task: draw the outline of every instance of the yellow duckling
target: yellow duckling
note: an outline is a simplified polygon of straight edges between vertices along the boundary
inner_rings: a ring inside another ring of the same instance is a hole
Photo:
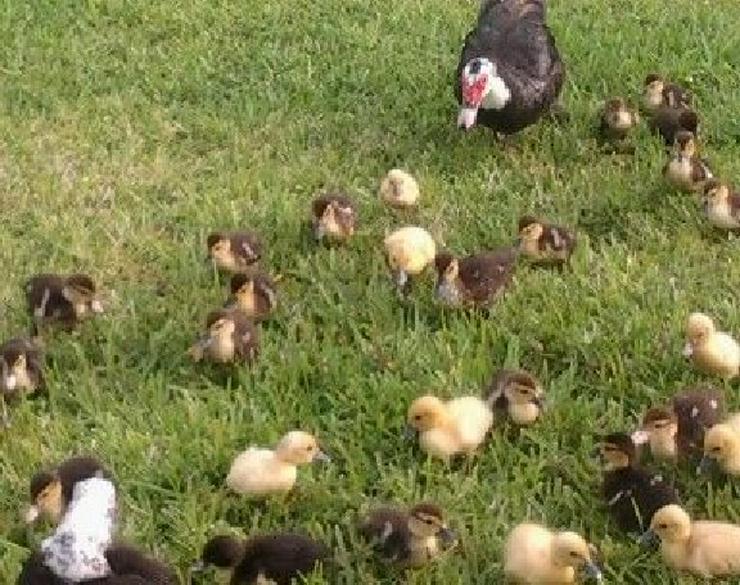
[[[386,252],[387,261],[392,273],[394,280],[401,291],[406,293],[410,291],[411,285],[411,277],[421,274],[427,266],[433,263],[436,255],[436,245],[431,235],[423,228],[412,226],[408,226],[399,229],[387,236],[384,241]]]
[[[676,570],[689,572],[704,578],[740,574],[740,526],[728,523],[708,521],[692,521],[688,513],[678,505],[672,504],[659,509],[653,516],[649,530],[640,538],[643,544],[651,542],[656,538],[660,538],[660,548],[664,561]]]
[[[513,529],[506,542],[504,552],[504,571],[507,577],[517,583],[529,585],[567,585],[576,582],[577,573],[582,571],[589,577],[602,581],[602,573],[594,560],[594,549],[578,534],[571,532],[554,532],[543,526],[524,522]]]
[[[684,356],[691,359],[696,367],[707,373],[717,375],[727,379],[736,378],[740,373],[740,345],[733,337],[726,333],[717,331],[713,320],[705,314],[696,312],[691,314],[688,319],[686,328],[687,342],[684,349]]]
[[[291,431],[282,438],[274,450],[256,447],[250,447],[235,458],[226,479],[227,486],[236,493],[255,496],[264,496],[275,493],[288,493],[293,487],[297,478],[297,466],[315,462],[327,462],[331,460],[320,448],[316,438],[311,434],[300,431]]]
[[[708,471],[712,464],[716,463],[724,473],[734,476],[740,475],[740,412],[725,421],[715,425],[706,431],[704,439],[704,456],[700,465],[699,471]]]
[[[408,410],[407,421],[409,433],[418,433],[420,445],[424,451],[431,455],[448,461],[452,456],[460,454],[472,455],[483,442],[493,423],[493,412],[486,402],[475,396],[467,396],[444,402],[436,397],[427,395],[415,400]]]
[[[382,200],[393,207],[400,208],[408,208],[416,205],[419,197],[419,187],[413,176],[403,170],[395,168],[389,171],[380,183],[380,196]]]

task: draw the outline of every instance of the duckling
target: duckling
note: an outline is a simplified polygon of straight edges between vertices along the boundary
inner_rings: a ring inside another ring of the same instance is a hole
[[[490,252],[486,252],[458,259],[448,252],[441,252],[435,256],[435,265],[438,275],[436,295],[439,300],[450,306],[487,307],[497,300],[511,281],[518,254],[515,248],[503,248]]]
[[[244,273],[238,273],[233,275],[230,282],[231,298],[227,303],[225,309],[238,309],[248,317],[257,321],[261,321],[267,319],[277,306],[278,297],[275,282],[267,274],[259,273],[251,275]]]
[[[678,502],[678,496],[675,490],[665,482],[661,476],[650,472],[640,467],[638,463],[637,449],[630,436],[623,433],[612,433],[603,438],[600,445],[600,452],[604,465],[602,492],[610,513],[621,530],[628,532],[636,532],[643,533],[650,524],[653,514],[663,506]]]
[[[706,373],[720,376],[726,379],[736,378],[740,373],[740,345],[733,337],[726,333],[717,331],[713,320],[708,316],[702,313],[695,312],[688,317],[686,330],[687,340],[683,353],[684,357],[691,359],[696,367]]]
[[[662,106],[667,106],[673,108],[687,107],[691,106],[693,99],[691,93],[684,88],[677,84],[668,82],[659,75],[654,73],[647,74],[644,84],[644,107],[648,112],[653,113]]]
[[[547,264],[562,264],[568,262],[576,246],[576,238],[574,233],[566,228],[549,224],[530,216],[525,216],[519,219],[518,229],[519,233],[518,244],[520,253],[536,263]]]
[[[434,260],[436,255],[436,247],[433,237],[421,227],[409,226],[398,229],[386,237],[384,241],[387,261],[397,288],[407,294],[411,288],[411,277],[420,275]]]
[[[703,193],[703,207],[709,221],[715,226],[722,229],[740,229],[740,192],[732,190],[728,184],[711,179],[705,183]]]
[[[110,474],[98,459],[91,457],[81,456],[67,459],[51,470],[38,471],[31,479],[29,488],[32,505],[28,509],[25,517],[28,524],[33,523],[40,517],[45,517],[55,524],[59,522],[71,502],[75,485],[80,482],[93,477],[111,478]]]
[[[44,390],[45,384],[42,369],[43,356],[40,347],[31,339],[20,337],[11,339],[0,346],[0,402],[2,409],[0,424],[8,426],[9,422],[6,402],[22,395],[32,394],[38,390]]]
[[[724,473],[734,476],[740,475],[740,412],[730,417],[725,421],[717,424],[707,430],[704,439],[704,456],[699,467],[699,472],[705,472],[711,467],[712,463],[717,463]]]
[[[649,123],[651,131],[660,135],[668,148],[675,143],[676,134],[681,131],[687,131],[697,136],[699,128],[699,118],[697,113],[692,109],[685,107],[660,106],[655,112]]]
[[[257,585],[267,583],[278,585],[290,585],[308,576],[322,564],[330,561],[330,552],[327,546],[321,542],[301,534],[287,533],[277,533],[255,536],[243,541],[231,536],[217,536],[208,541],[203,550],[201,561],[192,568],[192,572],[199,572],[210,566],[233,570],[230,582],[233,585]]]
[[[621,98],[610,98],[605,104],[600,116],[600,121],[599,132],[602,137],[611,140],[623,140],[627,137],[631,130],[639,124],[640,118],[636,111],[629,107],[625,100]]]
[[[693,133],[686,131],[680,131],[675,134],[674,153],[670,160],[664,165],[662,173],[668,183],[679,189],[689,192],[700,190],[703,184],[714,176],[706,161],[697,156],[696,142]]]
[[[95,283],[88,275],[80,274],[65,275],[51,274],[38,274],[28,280],[25,287],[28,307],[34,323],[34,333],[41,326],[57,323],[67,330],[73,329],[80,321],[93,315],[103,313],[104,309],[101,301],[98,297]]]
[[[188,352],[193,360],[197,362],[205,358],[217,363],[228,363],[237,361],[243,361],[249,364],[253,363],[258,356],[260,343],[258,331],[253,322],[243,313],[237,309],[220,309],[209,314],[206,321],[207,333],[200,337]]]
[[[297,466],[314,462],[327,462],[331,460],[320,448],[316,438],[310,434],[300,431],[291,431],[282,438],[274,450],[256,447],[250,447],[235,458],[226,479],[226,485],[236,493],[255,496],[264,496],[274,493],[288,493],[293,487],[297,478]]]
[[[539,418],[543,408],[543,396],[544,392],[541,383],[535,377],[525,370],[501,369],[496,374],[486,389],[484,397],[490,407],[496,411],[504,411],[516,425],[531,425]]]
[[[212,232],[207,238],[208,255],[216,267],[220,270],[233,273],[243,272],[259,261],[263,254],[264,247],[260,238],[257,234],[245,231],[223,232]]]
[[[456,541],[456,534],[447,527],[442,509],[432,503],[420,503],[407,511],[391,508],[382,508],[374,510],[365,518],[360,527],[360,532],[364,538],[374,545],[384,560],[406,567],[420,567],[436,558]]]
[[[642,543],[648,543],[656,538],[660,539],[660,549],[664,561],[674,569],[691,573],[706,578],[740,574],[740,526],[728,523],[708,521],[692,521],[688,513],[678,505],[672,504],[660,509],[654,514],[649,531],[645,533],[641,539]]]
[[[515,582],[530,585],[566,585],[576,582],[577,573],[583,571],[585,575],[598,581],[602,581],[602,573],[593,558],[594,550],[582,536],[572,532],[554,532],[543,526],[531,523],[522,523],[515,527],[509,535],[504,547],[504,571],[507,577]]]
[[[460,454],[472,455],[485,439],[493,423],[493,412],[486,402],[475,396],[469,396],[458,398],[445,402],[436,397],[427,395],[416,399],[408,409],[407,421],[409,432],[418,433],[420,445],[428,454],[448,461],[452,456]]]
[[[416,206],[419,196],[419,187],[413,176],[403,170],[395,168],[389,171],[380,183],[380,196],[382,200],[393,207],[400,208],[407,208]]]
[[[334,242],[344,242],[353,236],[356,228],[357,220],[357,213],[355,205],[348,197],[340,194],[326,194],[315,199],[312,203],[312,224],[314,235],[317,241],[324,239]]]

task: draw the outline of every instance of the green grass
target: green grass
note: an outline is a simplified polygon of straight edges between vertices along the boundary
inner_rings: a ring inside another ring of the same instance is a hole
[[[28,536],[21,522],[31,472],[76,452],[97,452],[114,471],[120,487],[122,533],[175,564],[183,576],[206,539],[215,532],[302,529],[327,540],[338,555],[336,583],[398,582],[372,560],[352,529],[356,514],[376,502],[432,499],[444,506],[463,539],[463,551],[409,577],[409,583],[501,583],[501,542],[514,523],[528,518],[583,532],[604,550],[609,583],[678,583],[657,558],[629,543],[610,524],[598,500],[599,468],[590,455],[594,432],[633,425],[640,411],[701,378],[680,359],[683,322],[689,310],[706,309],[727,329],[740,333],[738,239],[716,233],[704,222],[693,198],[672,192],[661,182],[662,148],[643,129],[635,157],[604,156],[591,137],[596,109],[609,94],[635,97],[645,73],[656,69],[688,84],[695,92],[706,126],[704,150],[722,177],[740,180],[740,71],[739,5],[736,1],[552,0],[549,18],[570,71],[564,97],[573,120],[567,126],[540,125],[522,134],[517,150],[499,148],[487,132],[457,133],[451,83],[461,43],[478,9],[472,0],[355,0],[166,3],[41,1],[4,3],[0,23],[0,252],[3,337],[27,328],[21,283],[37,271],[86,270],[116,294],[111,314],[49,344],[49,400],[25,401],[13,413],[14,427],[0,436],[0,582],[12,582],[41,529]],[[515,286],[488,319],[442,311],[433,303],[431,275],[401,307],[385,274],[381,242],[384,231],[405,223],[424,225],[454,251],[470,252],[511,241],[518,215],[531,211],[578,228],[581,245],[571,272],[520,269]],[[282,277],[282,312],[264,330],[264,350],[257,366],[230,376],[189,363],[184,353],[210,309],[223,301],[226,286],[203,262],[205,233],[221,226],[248,226],[262,233],[269,246],[267,266]],[[416,395],[432,392],[448,397],[477,391],[495,368],[505,364],[527,366],[544,379],[554,406],[546,420],[517,437],[499,429],[469,471],[427,460],[400,436],[406,407]],[[329,469],[301,470],[297,497],[288,505],[259,505],[228,495],[222,485],[231,458],[248,444],[270,444],[294,426],[316,432],[336,461]],[[344,249],[315,248],[304,230],[309,201],[324,186],[341,186],[358,200],[363,229]],[[700,480],[681,469],[684,499],[693,514],[740,521],[733,482]],[[381,175],[397,164],[416,174],[423,189],[422,207],[413,214],[398,215],[379,204],[376,192]],[[735,387],[727,387],[732,407],[739,407]]]

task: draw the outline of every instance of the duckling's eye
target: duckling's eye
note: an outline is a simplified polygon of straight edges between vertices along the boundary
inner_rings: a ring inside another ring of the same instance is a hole
[[[414,416],[414,420],[420,421],[422,418],[422,416],[418,414]]]
[[[314,447],[311,445],[310,445],[306,447],[306,451],[309,452],[313,451]]]
[[[434,522],[432,519],[427,519],[423,521],[428,525],[431,526],[435,523]]]
[[[663,523],[659,524],[659,529],[660,529],[664,530],[668,528],[668,525],[666,523]]]
[[[574,558],[579,558],[579,554],[575,551],[571,551],[570,554],[571,557]]]
[[[711,451],[717,453],[721,451],[721,447],[717,446],[711,449]]]

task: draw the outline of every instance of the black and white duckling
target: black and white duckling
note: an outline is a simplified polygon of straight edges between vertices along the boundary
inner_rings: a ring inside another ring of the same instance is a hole
[[[467,396],[445,401],[433,396],[428,395],[416,399],[409,407],[407,417],[407,432],[418,434],[419,444],[427,454],[448,461],[453,456],[462,454],[472,455],[484,441],[493,424],[493,412],[485,401],[475,396]]]
[[[693,192],[701,190],[706,181],[713,178],[713,174],[706,161],[697,156],[696,138],[691,132],[681,131],[675,134],[674,152],[670,159],[665,165],[662,172],[667,182],[677,188],[687,192]]]
[[[485,398],[489,406],[496,412],[505,413],[516,425],[529,425],[534,423],[542,413],[543,407],[544,390],[540,381],[527,371],[515,369],[501,369],[495,375],[485,391]]]
[[[643,104],[646,111],[653,113],[657,111],[661,106],[665,106],[673,108],[683,108],[691,106],[693,98],[689,91],[677,84],[669,82],[659,75],[654,73],[649,73],[646,77],[644,84]]]
[[[419,567],[434,560],[456,542],[457,536],[447,525],[442,509],[432,503],[420,503],[407,511],[394,508],[382,508],[371,511],[360,525],[360,532],[365,539],[372,544],[384,560],[405,567]]]
[[[461,258],[457,258],[448,252],[441,252],[435,256],[435,266],[438,276],[436,291],[436,298],[449,306],[488,307],[500,297],[512,279],[518,255],[516,248],[503,248],[494,251],[481,253]]]
[[[311,217],[314,236],[317,241],[325,240],[331,242],[344,242],[350,239],[355,233],[357,222],[357,213],[356,206],[350,198],[344,195],[335,193],[318,196],[312,203],[311,210]]]
[[[89,275],[79,274],[66,275],[50,274],[39,274],[30,278],[26,284],[26,293],[28,308],[36,328],[46,325],[56,323],[69,330],[73,329],[80,321],[93,315],[103,313],[103,304],[98,296],[95,283]]]
[[[602,494],[611,515],[620,529],[626,532],[633,532],[641,534],[649,527],[653,514],[663,506],[678,502],[678,496],[675,490],[665,482],[661,476],[639,467],[636,447],[629,435],[622,433],[615,433],[604,436],[600,443],[599,449],[604,467]]]
[[[254,536],[243,541],[231,536],[217,536],[208,541],[204,547],[201,559],[193,568],[192,572],[199,572],[210,566],[232,570],[231,585],[259,585],[269,583],[277,585],[289,585],[303,580],[323,564],[330,561],[330,552],[327,546],[319,541],[301,534],[285,533],[276,533]]]
[[[34,522],[42,516],[56,525],[65,513],[72,498],[74,488],[77,483],[93,477],[110,478],[110,474],[98,459],[84,456],[69,458],[52,469],[39,471],[32,478],[29,486],[31,505],[26,513],[25,519],[29,524]]]
[[[226,479],[226,485],[234,492],[245,495],[264,496],[275,493],[287,493],[294,487],[297,477],[297,467],[305,464],[330,461],[329,457],[322,451],[316,438],[311,434],[301,431],[291,431],[283,437],[274,449],[250,447],[235,458]]]
[[[674,145],[677,134],[682,131],[686,131],[698,136],[699,126],[699,115],[693,110],[686,107],[682,107],[678,108],[666,105],[658,108],[650,119],[649,124],[651,131],[660,135],[667,147],[670,147]]]
[[[561,91],[565,75],[565,68],[552,35],[546,23],[546,9],[544,0],[483,0],[476,26],[466,37],[456,73],[455,95],[459,104],[458,127],[468,130],[478,123],[503,134],[513,134],[533,124],[554,105]]]
[[[612,140],[624,140],[634,128],[638,125],[640,120],[639,116],[635,110],[631,108],[623,98],[611,98],[605,102],[600,117],[599,133],[603,139]]]
[[[393,279],[400,291],[407,294],[411,288],[411,278],[419,275],[434,261],[436,254],[436,244],[431,234],[423,228],[412,226],[408,226],[399,229],[384,238],[384,244],[387,263],[391,271]]]
[[[261,321],[267,319],[277,307],[278,299],[277,287],[273,279],[265,273],[258,272],[253,274],[239,273],[233,275],[230,282],[231,299],[226,304],[227,309],[238,309],[248,317],[256,321]]]
[[[6,403],[20,396],[28,395],[45,388],[45,383],[43,373],[43,356],[41,348],[31,339],[20,337],[9,340],[0,346],[0,367],[1,371],[0,386],[0,401],[2,409],[0,424],[9,424]]]
[[[420,192],[418,184],[412,175],[400,169],[392,169],[388,173],[382,180],[380,186],[379,193],[382,200],[389,205],[396,208],[408,208],[416,206],[419,198]]]
[[[730,188],[731,185],[712,179],[705,183],[702,198],[703,209],[710,222],[716,227],[723,229],[733,230],[740,229],[740,193]]]
[[[518,222],[518,248],[521,254],[533,262],[539,264],[563,264],[569,262],[571,256],[575,249],[577,241],[575,235],[570,229],[550,224],[530,216],[523,216]]]
[[[726,420],[713,426],[707,430],[704,439],[704,455],[699,468],[699,472],[707,472],[715,462],[724,473],[733,476],[740,476],[740,413],[735,413]]]
[[[688,316],[686,331],[687,341],[682,355],[691,360],[696,368],[708,374],[719,376],[727,380],[735,378],[740,374],[740,345],[730,334],[718,331],[714,322],[710,317],[703,313],[695,312]]]
[[[508,536],[504,548],[504,573],[512,582],[530,585],[568,585],[576,582],[581,573],[598,581],[602,581],[602,572],[595,560],[595,548],[579,535],[573,532],[554,532],[543,526],[532,523],[523,523],[515,527]]]
[[[206,321],[207,332],[197,340],[188,352],[192,359],[197,362],[206,359],[218,363],[245,362],[250,365],[258,357],[260,343],[258,330],[253,321],[240,310],[236,309],[220,309],[209,314]]]
[[[660,542],[660,551],[665,562],[673,569],[691,573],[707,579],[717,577],[740,574],[740,525],[711,521],[693,521],[685,510],[674,504],[662,508],[654,514],[649,531],[644,534],[641,540],[646,544],[658,538]]]
[[[253,232],[241,231],[221,231],[208,234],[207,241],[208,256],[217,268],[230,273],[243,272],[259,261],[264,252],[264,247],[259,236]]]

